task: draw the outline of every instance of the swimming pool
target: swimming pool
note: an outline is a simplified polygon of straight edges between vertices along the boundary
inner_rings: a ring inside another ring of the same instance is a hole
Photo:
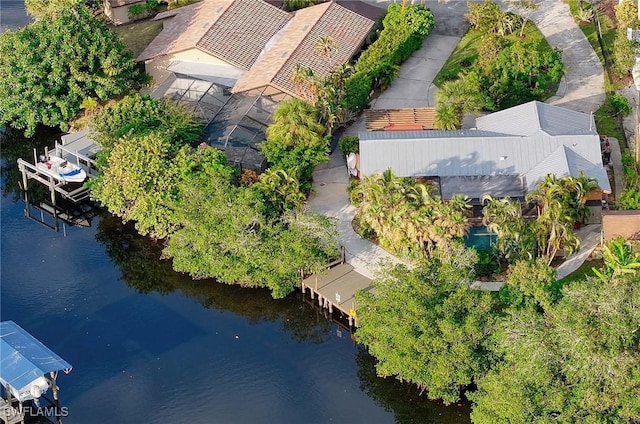
[[[490,231],[484,226],[474,226],[469,229],[468,234],[464,238],[464,242],[467,247],[473,247],[479,250],[490,250],[493,243],[495,243],[497,237],[496,234]]]

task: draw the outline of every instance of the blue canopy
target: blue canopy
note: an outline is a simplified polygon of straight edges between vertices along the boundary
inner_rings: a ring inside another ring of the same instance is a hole
[[[72,366],[62,359],[30,334],[12,321],[0,322],[0,381],[4,384],[8,384],[14,388],[21,389],[33,381],[49,372],[62,370],[66,373],[71,372]]]

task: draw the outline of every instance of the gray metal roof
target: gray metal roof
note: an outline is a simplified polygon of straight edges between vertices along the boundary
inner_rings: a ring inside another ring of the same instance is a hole
[[[560,175],[579,175],[579,170],[584,170],[586,175],[597,179],[602,189],[611,190],[603,168],[598,133],[590,128],[592,117],[587,114],[571,111],[537,102],[527,104],[486,116],[480,119],[501,115],[507,122],[498,126],[487,120],[482,128],[471,130],[445,131],[377,131],[360,133],[360,169],[363,175],[379,173],[391,168],[397,176],[408,177],[436,176],[441,177],[527,175],[527,187],[532,188],[540,177],[555,170]],[[537,122],[543,122],[546,131],[538,129],[531,132],[531,120],[524,116],[535,112]]]
[[[396,139],[417,139],[440,138],[449,138],[490,137],[509,136],[507,134],[491,131],[473,129],[468,130],[456,130],[452,131],[446,130],[420,130],[398,131],[373,131],[361,132],[359,135],[360,140],[376,140],[393,138]]]
[[[603,167],[595,164],[586,159],[567,146],[561,146],[552,154],[525,175],[528,190],[534,190],[537,183],[543,179],[548,174],[553,174],[559,177],[568,176],[579,177],[582,170],[588,176],[596,179],[601,189],[606,192],[612,192],[607,174]]]
[[[440,178],[441,197],[448,200],[456,194],[466,195],[473,199],[480,199],[486,194],[490,194],[494,196],[501,197],[520,198],[524,197],[527,191],[522,177],[514,175],[507,175],[503,176],[474,176],[444,177]]]
[[[543,131],[552,136],[563,135],[597,134],[595,123],[592,115],[536,101],[527,103],[487,115],[476,119],[476,125],[477,129],[516,135],[528,136],[538,131]]]

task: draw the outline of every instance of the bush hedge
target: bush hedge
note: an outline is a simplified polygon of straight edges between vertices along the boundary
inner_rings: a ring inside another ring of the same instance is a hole
[[[383,28],[375,42],[366,50],[362,54],[355,64],[355,72],[346,82],[347,93],[344,106],[351,110],[356,111],[366,107],[372,87],[387,86],[397,74],[398,66],[408,58],[414,51],[418,50],[434,25],[434,18],[432,12],[427,8],[421,5],[409,5],[391,4],[385,17],[382,22]]]

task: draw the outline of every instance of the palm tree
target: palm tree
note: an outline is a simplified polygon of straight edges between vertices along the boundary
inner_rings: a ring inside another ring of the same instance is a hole
[[[610,281],[615,283],[619,281],[622,276],[635,275],[640,269],[640,253],[634,254],[632,246],[621,237],[609,241],[603,248],[604,269],[603,273],[593,268],[595,274],[600,278],[606,281]]]
[[[291,78],[295,88],[302,97],[313,105],[315,105],[319,96],[320,84],[312,69],[299,64],[297,64],[294,69]]]
[[[315,47],[316,52],[323,58],[329,58],[333,53],[337,51],[337,45],[333,37],[329,36],[321,36],[317,41]]]
[[[282,147],[292,147],[303,145],[307,147],[324,143],[323,137],[325,129],[319,122],[319,110],[306,101],[294,98],[280,102],[279,106],[274,113],[273,118],[274,123],[268,129],[268,139],[272,139],[277,140]]]
[[[437,109],[436,122],[440,121],[439,129],[456,129],[461,126],[463,114],[468,113],[477,112],[481,110],[484,103],[483,95],[479,87],[479,77],[474,73],[470,73],[458,79],[445,82],[436,95],[436,103]],[[454,115],[458,120],[453,121]],[[455,121],[455,126],[451,125]]]
[[[522,216],[522,209],[519,201],[510,199],[509,197],[498,199],[486,194],[481,200],[484,205],[482,222],[489,230],[497,235],[497,241],[496,246],[505,258],[511,261],[523,258],[528,254],[531,258],[530,252],[533,246],[528,228]]]
[[[462,120],[461,116],[453,105],[437,105],[437,108],[435,118],[435,128],[443,130],[456,130],[461,126]]]
[[[294,169],[289,172],[281,169],[267,169],[260,177],[259,181],[255,182],[253,187],[261,192],[263,196],[271,208],[279,215],[286,210],[301,209],[304,204],[306,197],[300,189],[299,181],[291,175],[297,175],[297,169]]]

